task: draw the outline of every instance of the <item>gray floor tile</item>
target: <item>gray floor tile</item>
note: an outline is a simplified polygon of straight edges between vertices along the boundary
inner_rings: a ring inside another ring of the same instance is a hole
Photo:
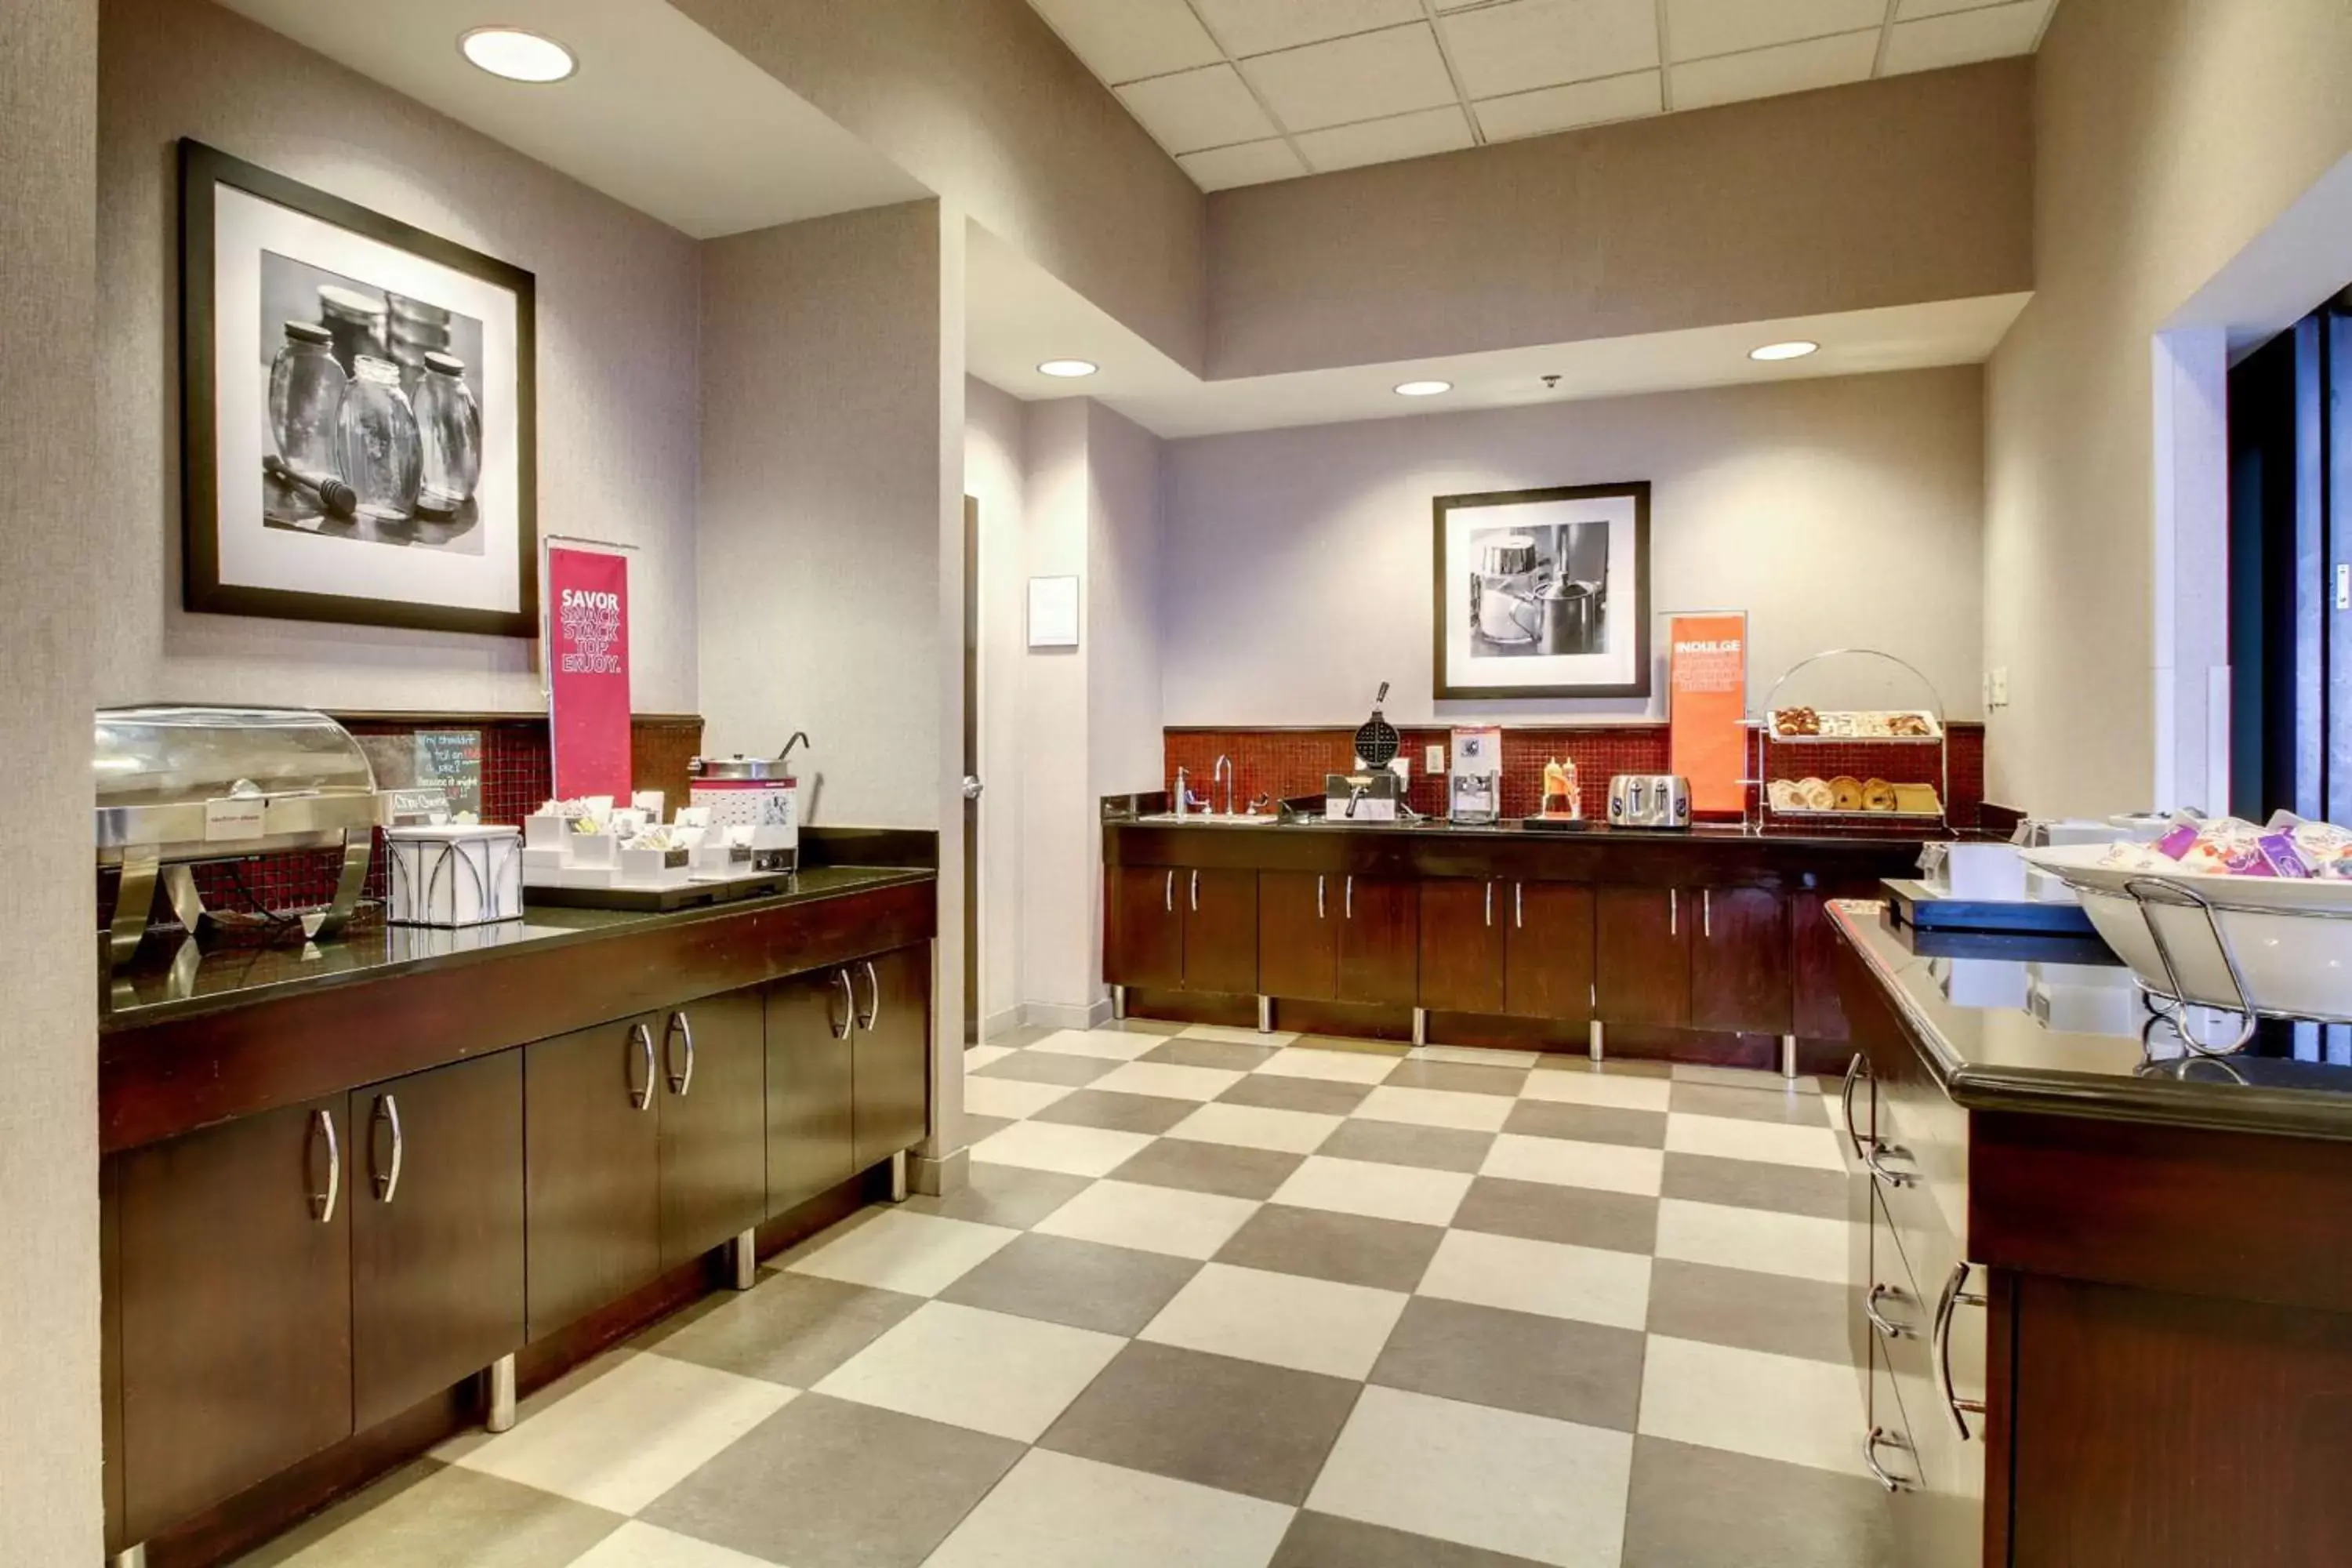
[[[1320,1513],[1301,1510],[1267,1568],[1538,1568],[1529,1560]]]
[[[1664,1156],[1662,1196],[1830,1218],[1847,1218],[1850,1207],[1849,1179],[1841,1173],[1671,1152]]]
[[[625,1517],[493,1476],[422,1459],[401,1469],[239,1562],[239,1568],[445,1568],[462,1552],[464,1562],[486,1568],[562,1568],[623,1524]]]
[[[1483,1164],[1495,1141],[1492,1133],[1383,1121],[1350,1121],[1333,1131],[1318,1152],[1327,1157],[1467,1173],[1475,1173]]]
[[[1022,1050],[974,1071],[973,1077],[1003,1079],[1081,1088],[1123,1065],[1116,1060],[1046,1051]]]
[[[1145,1053],[1139,1060],[1249,1072],[1276,1055],[1276,1047],[1221,1040],[1179,1037]]]
[[[1122,1351],[1039,1442],[1045,1448],[1288,1504],[1304,1500],[1360,1391],[1354,1381],[1155,1344],[1134,1342]]]
[[[1201,1268],[1197,1261],[1072,1238],[1029,1234],[1013,1242],[940,1294],[941,1300],[1125,1336],[1138,1333]]]
[[[1847,1311],[1852,1290],[1843,1285],[1661,1258],[1653,1267],[1647,1327],[1654,1333],[1843,1363],[1850,1360]]]
[[[1216,1256],[1216,1262],[1407,1292],[1415,1289],[1444,1236],[1444,1227],[1270,1204],[1251,1217]]]
[[[1032,1121],[1148,1133],[1157,1137],[1197,1109],[1195,1102],[1154,1095],[1141,1095],[1081,1088],[1031,1117]]]
[[[1517,1096],[1527,1079],[1528,1069],[1412,1058],[1402,1063],[1383,1081],[1386,1087],[1415,1088],[1504,1096]]]
[[[801,1274],[779,1274],[767,1278],[751,1292],[704,1298],[709,1308],[672,1331],[641,1340],[639,1347],[715,1369],[799,1388],[811,1386],[921,1305],[921,1298]]]
[[[1019,1049],[1034,1044],[1059,1031],[1054,1028],[1037,1026],[1015,1026],[987,1037],[982,1044],[1013,1049]]]
[[[1412,1392],[1623,1431],[1633,1431],[1640,1407],[1644,1336],[1637,1331],[1429,1298],[1414,1298],[1393,1331],[1369,1381]]]
[[[1642,1436],[1635,1440],[1622,1568],[1890,1568],[1898,1562],[1885,1499],[1874,1484],[1864,1479]]]
[[[1611,1075],[1665,1079],[1673,1077],[1671,1065],[1665,1062],[1611,1055],[1601,1069]],[[1588,1072],[1595,1070],[1594,1065],[1582,1050],[1546,1052],[1538,1058],[1535,1070]]]
[[[986,1116],[966,1110],[962,1114],[960,1123],[961,1134],[965,1146],[976,1144],[988,1136],[1013,1124],[1013,1119]]]
[[[1173,1037],[1192,1026],[1182,1021],[1131,1016],[1124,1020],[1112,1021],[1097,1026],[1108,1031]]]
[[[1370,1091],[1372,1086],[1322,1079],[1254,1073],[1232,1086],[1218,1097],[1223,1102],[1325,1114],[1347,1115],[1352,1113]]]
[[[809,1393],[800,1396],[639,1514],[646,1521],[793,1568],[916,1568],[1024,1451],[1018,1442]]]
[[[1663,1149],[1665,1142],[1667,1118],[1664,1114],[1575,1103],[1525,1100],[1516,1104],[1502,1131],[1515,1134],[1574,1140],[1579,1142]]]
[[[1670,1101],[1671,1111],[1817,1127],[1824,1123],[1824,1102],[1817,1089],[1732,1088],[1700,1082],[1676,1081],[1672,1088]]]
[[[1659,1201],[1643,1195],[1482,1176],[1474,1182],[1453,1218],[1454,1228],[1648,1255],[1654,1253]]]
[[[1261,1200],[1270,1195],[1303,1163],[1304,1155],[1190,1140],[1162,1138],[1139,1151],[1110,1173],[1111,1179]]]
[[[1056,1210],[1092,1183],[1088,1177],[973,1160],[970,1162],[968,1184],[947,1196],[911,1196],[903,1206],[911,1212],[1024,1230]]]

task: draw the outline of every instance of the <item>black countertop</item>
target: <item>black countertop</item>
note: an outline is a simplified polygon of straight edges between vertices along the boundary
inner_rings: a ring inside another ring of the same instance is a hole
[[[2232,1131],[2352,1142],[2352,1068],[2253,1056],[2200,1058],[2185,1051],[2168,1023],[2158,1021],[2142,1036],[2150,1016],[2128,970],[2117,964],[2058,964],[2035,959],[2037,938],[1972,938],[1963,957],[1941,952],[1934,936],[1894,924],[1881,902],[1832,900],[1829,917],[1886,993],[1921,1058],[1953,1101],[1972,1110],[2053,1114]]]
[[[929,868],[827,866],[803,868],[791,892],[667,913],[553,907],[529,909],[521,920],[457,930],[388,926],[372,912],[326,942],[261,945],[218,942],[203,950],[183,942],[176,951],[154,941],[133,967],[115,973],[101,992],[101,1033],[126,1030],[323,988],[484,962],[520,949],[541,950],[667,925],[723,920],[935,878]]]
[[[1122,813],[1106,804],[1105,826],[1246,836],[1340,835],[1344,837],[1483,839],[1511,838],[1547,843],[1739,844],[1792,847],[1915,847],[1932,841],[1963,837],[1958,832],[1887,831],[1862,828],[1828,832],[1781,828],[1761,831],[1735,823],[1701,823],[1677,829],[1615,827],[1597,822],[1583,829],[1568,831],[1527,827],[1517,818],[1480,826],[1456,824],[1434,816],[1414,822],[1375,823],[1337,822],[1318,818],[1255,823]]]

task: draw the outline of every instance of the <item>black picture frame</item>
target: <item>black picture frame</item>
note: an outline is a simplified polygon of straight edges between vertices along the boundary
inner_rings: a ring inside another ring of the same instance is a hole
[[[1552,487],[1433,497],[1433,693],[1435,701],[1639,698],[1647,699],[1653,691],[1650,559],[1651,483],[1642,480],[1609,484]],[[1449,683],[1447,653],[1450,618],[1455,612],[1447,567],[1448,530],[1452,514],[1459,510],[1515,505],[1592,500],[1630,500],[1633,503],[1634,537],[1633,679],[1621,683],[1538,686],[1494,686]]]
[[[536,493],[535,277],[527,270],[252,163],[192,139],[182,138],[178,145],[183,578],[183,605],[191,612],[536,638],[541,630]],[[224,583],[221,577],[219,445],[215,391],[219,350],[215,329],[215,191],[224,185],[507,289],[515,298],[515,461],[517,607],[504,611]]]

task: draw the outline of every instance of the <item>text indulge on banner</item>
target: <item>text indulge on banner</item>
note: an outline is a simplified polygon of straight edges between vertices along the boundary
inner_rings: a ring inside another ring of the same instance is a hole
[[[1744,727],[1746,688],[1745,616],[1734,615],[1673,616],[1669,620],[1669,713],[1673,772],[1689,779],[1694,814],[1744,814],[1746,802],[1747,731]]]
[[[618,554],[551,546],[548,549],[546,591],[550,597],[549,678],[553,781],[558,798],[609,795],[625,804],[632,790],[627,575],[627,558]]]

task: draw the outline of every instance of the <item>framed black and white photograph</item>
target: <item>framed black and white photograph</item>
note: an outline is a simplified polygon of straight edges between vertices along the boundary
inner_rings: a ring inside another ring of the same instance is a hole
[[[534,280],[531,273],[186,139],[180,143],[184,604],[192,611],[528,637],[538,633],[534,385]]]
[[[1436,700],[1647,697],[1651,689],[1649,613],[1649,486],[1647,481],[1607,486],[1566,487],[1434,498],[1434,695]]]

